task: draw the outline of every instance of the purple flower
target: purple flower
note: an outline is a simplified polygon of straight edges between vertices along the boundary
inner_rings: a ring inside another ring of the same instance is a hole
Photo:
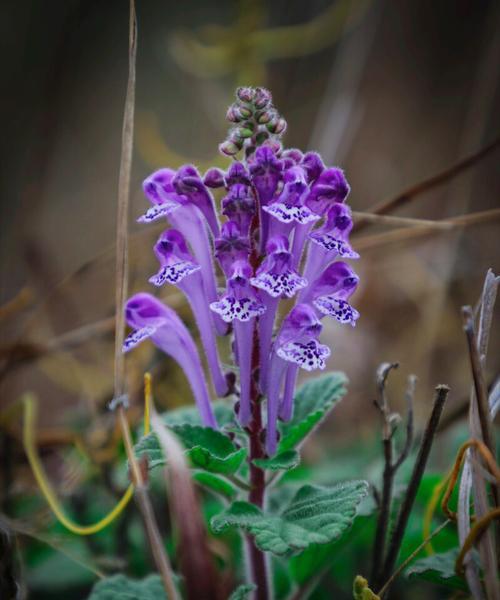
[[[306,205],[314,212],[319,215],[324,215],[333,202],[344,202],[350,190],[349,186],[342,170],[341,169],[332,167],[324,170],[313,184],[306,200]]]
[[[222,212],[226,217],[239,225],[241,232],[247,235],[254,215],[256,211],[255,201],[252,190],[250,186],[242,183],[234,183],[230,188],[229,193],[222,199]]]
[[[269,365],[269,359],[272,335],[279,299],[285,297],[290,298],[294,296],[297,291],[307,286],[307,280],[301,276],[293,267],[293,257],[289,250],[289,243],[287,237],[279,235],[271,238],[266,247],[266,257],[261,265],[257,270],[255,277],[251,278],[251,284],[265,291],[264,300],[266,307],[266,313],[259,321],[260,351],[260,385],[262,393],[266,393]]]
[[[315,152],[307,152],[303,157],[301,163],[302,168],[304,169],[307,175],[308,183],[311,184],[315,182],[320,176],[325,169],[324,164],[319,154]]]
[[[196,168],[191,165],[183,165],[177,172],[172,182],[176,191],[188,198],[188,200],[196,206],[204,216],[214,237],[218,237],[219,233],[219,222],[215,210],[213,197],[202,180]]]
[[[251,380],[251,367],[254,325],[254,320],[265,313],[266,308],[250,285],[250,277],[252,273],[252,268],[246,260],[238,260],[233,263],[232,271],[227,279],[227,291],[218,301],[211,304],[210,308],[221,316],[227,322],[232,322],[235,334],[237,357],[240,375],[240,405],[238,414],[240,422],[243,426],[248,425],[251,414],[250,398]]]
[[[226,276],[229,276],[235,261],[249,258],[250,252],[250,244],[247,236],[242,236],[240,226],[236,223],[232,221],[228,221],[221,227],[221,237],[215,240],[215,255],[219,262]]]
[[[318,279],[312,283],[302,299],[303,302],[311,302],[319,312],[321,316],[326,315],[332,317],[341,323],[348,323],[355,327],[356,321],[359,317],[359,312],[349,304],[348,299],[355,291],[359,282],[359,278],[347,263],[338,261],[333,263],[327,267]]]
[[[191,307],[197,323],[203,345],[205,350],[215,389],[218,396],[225,396],[228,392],[228,385],[225,377],[222,372],[215,338],[215,334],[201,275],[199,266],[189,251],[183,235],[178,230],[167,230],[162,233],[154,248],[155,253],[160,263],[160,269],[154,276],[150,278],[150,282],[157,286],[161,286],[167,283],[177,285],[185,294]]]
[[[314,309],[307,304],[297,304],[284,320],[274,344],[270,370],[273,376],[269,378],[267,398],[267,421],[266,450],[269,455],[275,454],[277,439],[277,423],[278,413],[282,412],[285,416],[291,416],[291,400],[293,396],[293,389],[286,390],[288,395],[284,397],[281,408],[280,405],[280,391],[287,368],[291,368],[294,382],[297,369],[302,368],[309,371],[316,369],[324,369],[326,365],[325,361],[330,355],[330,350],[328,346],[319,343],[318,338],[322,328]]]
[[[199,355],[195,344],[187,329],[174,311],[151,295],[146,293],[138,293],[130,298],[125,305],[126,322],[135,330],[124,341],[123,352],[128,352],[149,337],[157,347],[177,361],[185,373],[191,388],[204,425],[213,428],[217,428],[217,423],[212,410]]]
[[[313,242],[309,246],[308,256],[304,270],[304,274],[307,279],[311,281],[316,278],[324,266],[338,257],[343,258],[355,259],[359,258],[359,254],[352,249],[349,240],[349,235],[353,225],[352,221],[350,208],[346,204],[336,203],[327,211],[325,223],[319,228],[309,234],[309,239]]]
[[[212,256],[212,251],[207,231],[202,214],[195,205],[189,202],[186,196],[178,194],[173,185],[176,172],[170,169],[160,169],[148,177],[143,184],[144,193],[153,205],[143,216],[138,219],[139,222],[150,222],[166,217],[175,228],[181,232],[189,243],[200,266],[205,290],[209,301],[213,301],[217,298],[217,294]],[[220,319],[215,319],[216,331],[222,336],[227,332],[227,328]]]

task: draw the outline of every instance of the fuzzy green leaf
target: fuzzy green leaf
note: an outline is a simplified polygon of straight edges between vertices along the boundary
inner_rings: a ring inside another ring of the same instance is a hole
[[[242,584],[230,595],[229,600],[248,600],[249,596],[256,588],[255,584]]]
[[[191,405],[168,411],[162,414],[162,420],[169,426],[176,426],[186,424],[203,426],[197,406]],[[233,408],[233,403],[229,400],[219,400],[212,403],[212,407],[216,420],[220,427],[224,426],[235,421],[235,414]]]
[[[253,463],[260,468],[272,471],[285,470],[290,470],[296,467],[300,462],[300,454],[295,450],[287,450],[277,454],[272,457],[263,459],[254,459]]]
[[[301,443],[320,423],[346,392],[345,386],[347,379],[343,373],[333,372],[308,381],[299,388],[294,400],[294,414],[292,420],[287,423],[281,423],[280,428],[281,438],[278,448],[278,453],[291,449]]]
[[[227,481],[211,473],[200,471],[193,474],[193,479],[198,482],[198,483],[215,492],[223,495],[230,499],[234,498],[237,494],[237,491],[235,487]]]
[[[179,437],[186,449],[186,453],[190,459],[193,466],[212,472],[228,474],[236,472],[245,458],[247,452],[245,448],[237,449],[228,437],[219,432],[207,427],[187,424],[171,427],[172,431]],[[139,440],[135,447],[136,454],[139,458],[144,454],[148,455],[149,467],[152,468],[166,464],[166,460],[155,433],[150,433]]]
[[[314,543],[324,544],[338,538],[352,523],[356,515],[356,507],[367,493],[368,485],[365,481],[350,481],[327,488],[307,485],[300,488],[286,509],[279,515],[263,514],[259,508],[246,502],[236,501],[225,511],[212,519],[211,526],[215,533],[219,533],[230,527],[242,528],[255,537],[255,543],[261,550],[280,555],[303,549]]]
[[[418,560],[413,563],[405,572],[406,576],[411,579],[416,578],[421,579],[450,588],[464,590],[468,589],[464,579],[456,575],[455,570],[455,562],[458,555],[458,549],[454,548],[446,552],[434,554]]]
[[[168,600],[159,575],[151,575],[141,580],[137,580],[129,578],[122,574],[117,574],[103,579],[97,582],[94,586],[88,600]]]

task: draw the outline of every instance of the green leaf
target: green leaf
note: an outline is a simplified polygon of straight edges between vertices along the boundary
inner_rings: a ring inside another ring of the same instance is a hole
[[[464,590],[468,589],[463,578],[457,576],[455,572],[455,562],[458,555],[458,549],[455,548],[447,552],[434,554],[418,560],[405,571],[406,576],[411,579],[416,578],[424,580],[451,588]]]
[[[187,424],[170,427],[187,449],[187,454],[193,466],[212,472],[228,474],[236,472],[245,458],[248,451],[243,448],[237,449],[228,437],[210,428]],[[136,445],[135,450],[138,457],[147,454],[150,469],[167,463],[155,434],[151,433],[146,436],[142,437]]]
[[[347,379],[343,373],[333,372],[308,381],[299,388],[294,400],[294,415],[291,421],[280,425],[281,438],[278,449],[278,454],[293,448],[303,441],[325,417],[346,392],[345,386]]]
[[[235,487],[227,481],[210,473],[201,471],[194,473],[193,478],[198,483],[215,492],[223,495],[231,499],[237,495],[237,491]]]
[[[300,454],[295,450],[287,450],[277,454],[271,458],[259,459],[254,459],[253,463],[260,468],[273,471],[284,470],[289,470],[295,468],[300,462]]]
[[[238,587],[231,595],[228,600],[246,600],[249,598],[249,594],[257,588],[254,584],[243,584]]]
[[[350,481],[328,488],[307,485],[300,488],[286,509],[279,515],[263,514],[259,508],[246,502],[236,501],[225,511],[212,519],[211,526],[215,533],[219,533],[230,527],[242,528],[254,536],[256,545],[263,551],[269,551],[279,555],[307,548],[312,543],[324,544],[338,538],[352,523],[356,515],[356,507],[367,493],[368,485],[365,481]]]
[[[162,418],[166,425],[171,426],[176,426],[186,424],[197,425],[202,426],[203,424],[197,407],[193,405],[185,406],[163,413]],[[233,408],[233,402],[229,399],[225,400],[219,400],[212,403],[212,406],[216,420],[220,427],[227,425],[235,421],[235,414]]]
[[[94,585],[88,600],[168,600],[159,575],[151,575],[141,580],[135,580],[127,577],[121,573],[101,580]]]

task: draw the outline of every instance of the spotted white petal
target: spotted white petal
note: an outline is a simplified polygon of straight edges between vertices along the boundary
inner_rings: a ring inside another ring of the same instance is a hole
[[[224,296],[218,301],[210,304],[210,309],[220,315],[223,320],[228,323],[237,320],[244,322],[248,321],[252,318],[262,315],[266,309],[264,305],[258,300],[251,298],[244,298],[238,299],[232,296]]]
[[[325,360],[331,355],[330,347],[320,344],[317,340],[313,339],[306,343],[298,342],[288,342],[278,348],[277,355],[284,360],[298,365],[305,370],[310,371],[317,369],[324,369],[326,365]]]
[[[290,223],[294,221],[303,224],[319,220],[321,218],[305,206],[299,206],[287,204],[280,202],[275,202],[273,203],[262,207],[262,209],[284,223]]]
[[[148,223],[153,222],[163,217],[166,217],[173,212],[179,208],[179,204],[174,202],[165,202],[161,204],[156,204],[149,208],[144,215],[141,216],[136,220],[141,223]]]
[[[124,341],[122,348],[122,352],[125,353],[131,350],[145,340],[152,336],[156,330],[156,327],[152,326],[146,326],[132,332]]]
[[[341,323],[349,323],[354,327],[359,316],[359,312],[345,300],[336,298],[335,296],[330,296],[322,296],[316,299],[313,303],[315,306],[322,314],[330,316],[334,318]]]
[[[298,290],[308,286],[308,281],[290,269],[281,273],[263,272],[250,279],[251,284],[265,291],[274,298],[284,296],[291,298]]]
[[[167,283],[175,285],[187,276],[201,269],[200,265],[199,265],[189,261],[180,261],[172,264],[163,266],[157,273],[149,279],[150,282],[159,287]]]
[[[315,232],[309,235],[311,241],[329,251],[336,251],[340,257],[355,259],[359,258],[359,254],[353,250],[351,246],[348,243],[329,234],[322,234]]]

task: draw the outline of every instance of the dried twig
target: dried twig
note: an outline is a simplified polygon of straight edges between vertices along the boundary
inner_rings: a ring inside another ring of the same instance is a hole
[[[394,460],[393,436],[395,429],[395,414],[391,413],[386,394],[386,381],[391,370],[398,367],[398,363],[383,363],[377,371],[377,385],[379,396],[375,403],[383,418],[383,433],[382,438],[384,453],[384,466],[382,491],[379,504],[379,513],[373,549],[373,557],[371,582],[379,581],[383,560],[391,509],[394,477],[397,471],[409,454],[413,439],[413,402],[416,380],[415,376],[410,376],[408,380],[408,386],[406,394],[407,407],[407,420],[405,444],[398,457]]]
[[[439,173],[415,185],[411,186],[391,199],[382,202],[372,207],[369,211],[380,215],[389,213],[424,193],[447,182],[465,170],[476,164],[482,159],[500,146],[500,137],[498,137],[489,144],[477,152]]]
[[[438,385],[437,387],[432,410],[420,446],[418,454],[404,500],[399,512],[389,546],[382,573],[381,581],[387,580],[392,572],[400,550],[401,544],[411,510],[424,472],[443,408],[449,392],[449,387],[445,385]]]

